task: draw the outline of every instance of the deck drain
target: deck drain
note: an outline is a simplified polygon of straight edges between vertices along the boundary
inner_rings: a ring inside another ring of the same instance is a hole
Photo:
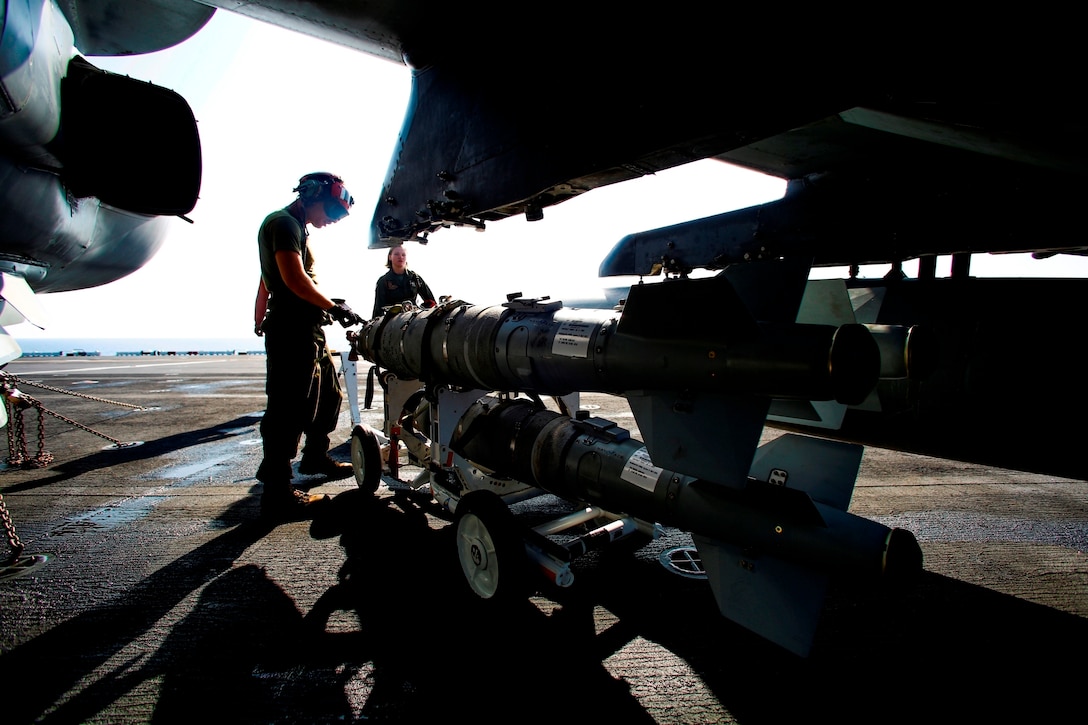
[[[668,571],[688,578],[699,579],[706,579],[707,575],[702,565],[701,557],[695,547],[686,546],[673,548],[662,552],[659,556],[659,561]]]
[[[46,554],[38,554],[18,557],[14,562],[0,568],[0,581],[17,578],[30,572],[37,567],[49,561],[50,556]]]

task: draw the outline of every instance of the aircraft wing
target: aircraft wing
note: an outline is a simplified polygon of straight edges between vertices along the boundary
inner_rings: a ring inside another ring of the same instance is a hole
[[[413,92],[398,145],[372,223],[371,246],[387,246],[453,225],[477,226],[518,214],[537,220],[546,208],[597,187],[638,177],[698,159],[713,158],[787,178],[790,190],[781,204],[750,210],[742,225],[734,219],[730,240],[706,244],[671,262],[680,270],[761,257],[806,254],[818,265],[888,262],[938,254],[1023,251],[1083,253],[1088,247],[1073,219],[1084,188],[1085,124],[1066,74],[1078,65],[1075,42],[1063,42],[1076,23],[1017,17],[981,21],[976,14],[871,18],[698,3],[618,13],[611,3],[583,3],[577,13],[541,12],[528,21],[491,0],[436,7],[417,0],[357,3],[281,0],[252,3],[157,0],[117,15],[110,0],[74,0],[62,5],[77,47],[90,54],[143,52],[177,42],[199,29],[216,6],[405,64],[413,69]],[[655,248],[608,261],[606,274],[652,274],[662,255]],[[1009,52],[1011,39],[1046,38],[1032,53]]]
[[[1080,65],[1071,19],[998,16],[987,20],[968,13],[863,15],[744,7],[735,3],[683,3],[662,8],[617,12],[613,3],[583,2],[575,12],[546,11],[525,19],[505,5],[484,0],[439,7],[415,0],[359,3],[271,1],[211,4],[411,66],[415,83],[399,144],[372,223],[372,247],[424,236],[450,223],[473,225],[521,214],[538,219],[546,208],[597,187],[638,177],[698,159],[714,158],[788,179],[793,200],[772,210],[761,210],[760,254],[811,252],[817,265],[888,262],[919,255],[990,251],[1083,252],[1088,244],[1070,223],[1084,189],[1085,125],[1069,74]],[[720,265],[754,248],[749,244],[713,261]],[[1041,39],[1032,52],[1016,52],[1029,38]]]

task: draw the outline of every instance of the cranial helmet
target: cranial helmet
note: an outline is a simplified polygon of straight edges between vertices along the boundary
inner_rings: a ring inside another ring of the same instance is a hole
[[[301,200],[307,204],[323,201],[326,214],[333,220],[337,220],[347,215],[354,203],[354,199],[345,187],[340,177],[327,172],[314,172],[301,177],[298,185],[293,191],[298,193]]]

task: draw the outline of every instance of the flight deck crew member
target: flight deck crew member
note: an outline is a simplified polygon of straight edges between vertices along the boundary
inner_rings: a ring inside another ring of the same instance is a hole
[[[436,303],[436,299],[429,287],[419,274],[407,268],[407,252],[402,244],[390,249],[385,266],[390,269],[377,280],[372,318],[381,315],[385,307],[407,301],[426,307],[433,307]]]
[[[255,307],[255,331],[264,337],[266,354],[266,409],[260,425],[264,456],[255,476],[263,485],[261,500],[262,517],[280,521],[312,517],[314,505],[329,500],[327,495],[310,495],[292,486],[292,463],[304,434],[306,438],[298,468],[299,474],[322,474],[332,481],[354,475],[351,463],[333,461],[329,455],[330,435],[337,425],[343,395],[322,327],[336,319],[344,328],[362,321],[342,300],[329,299],[317,288],[307,226],[322,228],[347,216],[354,201],[339,176],[319,171],[302,177],[294,190],[299,196],[285,208],[270,213],[262,222],[258,235],[261,276]]]
[[[436,303],[435,297],[428,285],[418,273],[407,268],[407,252],[402,244],[388,250],[386,265],[389,270],[377,279],[372,318],[382,315],[385,308],[404,302],[417,303],[424,307],[434,307]],[[391,415],[389,390],[383,398],[384,414],[383,431],[389,436],[394,424]],[[371,366],[367,377],[365,407],[369,408],[372,398],[375,379],[377,375],[377,366]],[[389,444],[382,448],[383,461],[388,458]],[[386,383],[382,383],[382,388],[386,389]]]

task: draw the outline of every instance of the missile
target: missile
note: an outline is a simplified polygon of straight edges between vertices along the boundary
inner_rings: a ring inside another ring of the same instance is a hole
[[[829,325],[755,322],[726,278],[685,281],[684,287],[661,284],[634,286],[622,311],[570,308],[549,300],[516,298],[500,305],[478,306],[455,300],[427,310],[395,308],[365,324],[356,337],[359,355],[402,378],[469,389],[530,392],[559,397],[576,391],[625,394],[631,391],[682,391],[801,400],[834,400],[848,405],[863,401],[876,384],[880,370],[880,353],[871,333],[863,324]],[[694,284],[701,299],[714,299],[713,305],[696,307],[668,303],[670,291],[684,289],[691,296]]]
[[[922,551],[911,532],[890,527],[846,512],[860,459],[860,446],[788,434],[760,447],[753,470],[765,470],[766,480],[749,476],[745,486],[738,488],[699,479],[655,466],[645,446],[613,423],[593,418],[573,419],[525,399],[482,397],[466,411],[449,443],[452,451],[469,461],[563,498],[691,533],[706,568],[721,614],[802,656],[807,656],[822,606],[827,580],[833,576],[852,580],[909,581],[922,570]]]
[[[742,490],[656,467],[646,453],[645,445],[611,422],[591,418],[578,421],[524,399],[501,399],[481,397],[463,416],[449,446],[455,453],[500,475],[526,482],[567,500],[583,502],[714,539],[744,545],[813,568],[859,576],[900,576],[916,574],[921,561],[912,535],[851,514],[815,500],[800,489],[751,478]]]

